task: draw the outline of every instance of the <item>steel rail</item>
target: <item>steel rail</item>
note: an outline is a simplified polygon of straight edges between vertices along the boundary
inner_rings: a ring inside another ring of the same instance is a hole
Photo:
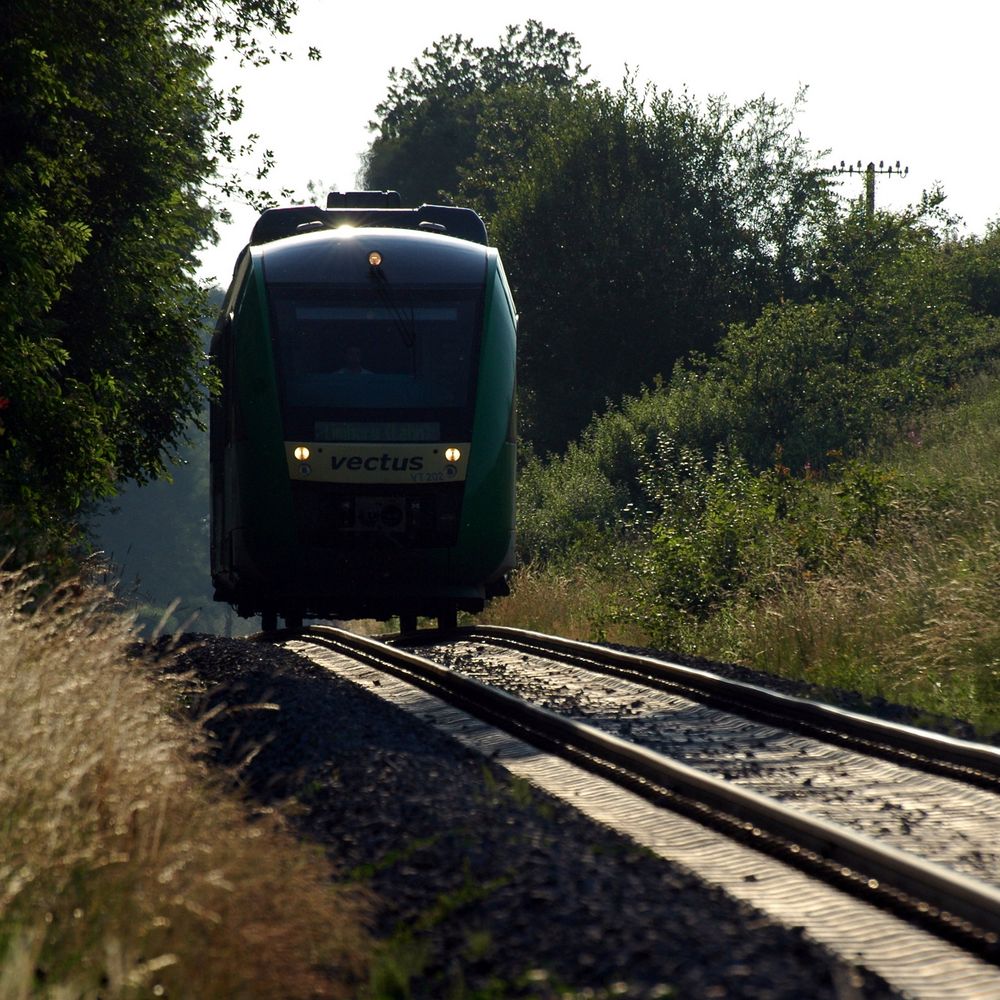
[[[938,932],[997,961],[1000,956],[1000,890],[878,842],[823,819],[805,814],[583,723],[563,717],[398,647],[328,626],[314,626],[303,631],[301,638],[378,667],[546,750],[554,744],[571,748],[580,762],[607,775],[609,767],[628,779],[622,783],[655,799],[677,795],[736,819],[738,826],[751,843],[767,843],[767,849],[875,903],[906,912],[913,920],[930,922]]]
[[[996,791],[1000,790],[1000,748],[932,732],[786,694],[691,667],[645,655],[625,652],[598,645],[515,628],[473,625],[442,633],[431,631],[393,638],[392,642],[424,644],[432,642],[483,641],[524,652],[538,652],[593,669],[661,685],[680,693],[691,693],[696,698],[729,709],[749,711],[766,720],[840,742],[861,744],[865,751]]]

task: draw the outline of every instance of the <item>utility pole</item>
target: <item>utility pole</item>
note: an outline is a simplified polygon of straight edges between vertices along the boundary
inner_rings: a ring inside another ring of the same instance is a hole
[[[838,166],[834,166],[829,172],[840,175],[845,174],[853,175],[857,173],[860,178],[863,172],[865,183],[865,210],[868,223],[872,222],[874,215],[875,189],[875,175],[896,176],[901,178],[908,175],[909,167],[902,168],[898,159],[894,165],[886,167],[884,161],[880,161],[877,169],[873,161],[863,168],[860,159],[856,165],[848,165],[842,160]]]

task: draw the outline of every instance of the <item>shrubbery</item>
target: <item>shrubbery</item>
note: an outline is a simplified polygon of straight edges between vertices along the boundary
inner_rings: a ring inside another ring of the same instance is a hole
[[[648,488],[659,513],[652,520],[647,534],[635,538],[634,578],[638,586],[632,600],[623,603],[619,616],[641,626],[661,645],[686,647],[685,630],[690,621],[714,612],[736,593],[747,599],[758,599],[789,583],[825,572],[838,564],[852,547],[873,543],[883,522],[890,515],[894,498],[893,479],[867,463],[855,462],[829,476],[795,476],[781,463],[756,474],[741,456],[721,448],[710,462],[698,452],[663,443],[661,465],[647,477]]]
[[[273,35],[288,35],[294,0],[136,0],[124,5],[106,0],[20,0],[0,7],[0,442],[0,552],[23,565],[40,557],[59,580],[81,539],[74,523],[85,505],[116,494],[126,482],[163,478],[201,410],[204,384],[214,381],[205,370],[200,340],[205,298],[195,274],[198,251],[212,240],[218,189],[270,201],[267,192],[251,192],[227,170],[252,142],[239,149],[232,134],[244,107],[236,94],[216,93],[209,74],[215,45],[253,64],[274,56]],[[266,153],[257,179],[269,171]]]
[[[522,558],[530,565],[568,566],[582,561],[620,584],[621,608],[608,616],[641,620],[646,633],[658,641],[681,644],[686,624],[714,613],[737,594],[753,599],[840,564],[854,547],[873,545],[896,509],[893,479],[865,459],[872,449],[913,431],[922,411],[956,395],[957,388],[1000,358],[1000,334],[991,277],[998,245],[995,231],[983,240],[947,240],[930,225],[938,202],[930,198],[920,209],[900,215],[878,215],[872,225],[857,211],[831,225],[803,280],[804,299],[767,306],[756,323],[731,326],[713,357],[691,357],[677,366],[669,383],[659,382],[597,417],[565,455],[529,459],[520,483],[519,527]]]

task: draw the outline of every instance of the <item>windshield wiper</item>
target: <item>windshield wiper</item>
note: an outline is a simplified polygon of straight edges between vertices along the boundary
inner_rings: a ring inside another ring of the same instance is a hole
[[[415,342],[415,319],[413,310],[412,299],[409,308],[410,315],[408,319],[400,309],[388,285],[388,281],[380,266],[371,266],[370,272],[382,301],[391,313],[396,327],[404,344],[409,349],[413,349]]]

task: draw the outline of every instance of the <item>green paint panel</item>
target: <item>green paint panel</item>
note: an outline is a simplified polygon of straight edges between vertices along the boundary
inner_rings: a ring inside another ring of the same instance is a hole
[[[237,471],[244,500],[242,523],[248,543],[266,559],[280,558],[295,546],[295,537],[289,480],[284,453],[281,420],[269,327],[269,316],[260,261],[257,257],[242,301],[238,305],[235,345],[237,383],[246,439],[236,445]]]
[[[515,316],[501,276],[499,260],[494,249],[491,253],[484,311],[485,318],[474,422],[473,444],[469,464],[459,541],[452,567],[457,578],[482,580],[501,565],[508,550],[514,522],[514,489],[516,469],[516,446],[507,439],[515,388]]]

